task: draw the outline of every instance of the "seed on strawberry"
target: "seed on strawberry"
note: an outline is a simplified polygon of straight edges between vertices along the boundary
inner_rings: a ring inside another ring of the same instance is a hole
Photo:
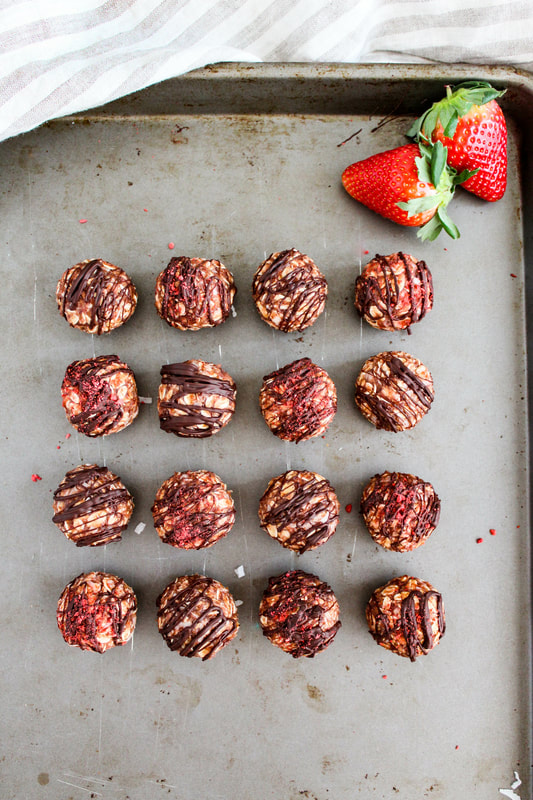
[[[447,214],[446,207],[453,197],[458,177],[455,171],[447,165],[446,148],[440,143],[433,145],[421,143],[410,144],[377,154],[348,166],[343,172],[342,183],[349,194],[372,210],[384,217],[404,226],[419,227],[418,236],[424,240],[434,240],[443,228],[453,238],[459,238],[459,231]]]
[[[486,201],[496,201],[502,197],[506,189],[507,167],[507,130],[504,115],[496,100],[506,92],[495,89],[485,81],[467,81],[454,88],[447,86],[445,98],[433,104],[413,125],[408,134],[419,142],[440,142],[447,148],[449,165],[459,172],[467,170],[476,172],[463,181],[464,188]]]

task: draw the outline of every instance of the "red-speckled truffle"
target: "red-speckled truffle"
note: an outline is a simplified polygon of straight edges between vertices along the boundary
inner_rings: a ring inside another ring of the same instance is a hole
[[[183,256],[172,258],[167,267],[159,275],[156,281],[155,304],[159,314],[170,326],[182,330],[198,330],[202,328],[216,326],[224,322],[229,315],[236,291],[233,276],[226,267],[216,260],[209,260],[196,257],[191,258]]]
[[[433,307],[433,286],[431,272],[424,261],[418,261],[411,255],[398,252],[388,256],[377,255],[365,267],[355,283],[355,306],[359,314],[372,326],[379,329],[389,331],[408,329],[413,324],[421,320]]]
[[[74,362],[67,367],[61,390],[63,406],[70,422],[78,431],[90,437],[94,437],[118,432],[132,423],[138,413],[139,404],[135,379],[133,371],[115,355],[106,355]]]
[[[115,646],[124,645],[131,637],[134,631],[136,620],[137,601],[134,593],[130,586],[117,576],[101,572],[90,572],[78,576],[67,585],[60,596],[57,609],[57,624],[67,644],[86,650],[102,653]]]
[[[203,470],[176,473],[164,482],[157,492],[152,510],[155,526],[161,540],[173,546],[185,549],[200,549],[209,547],[230,532],[235,520],[235,509],[231,495],[226,486],[215,473]]]
[[[228,589],[216,580],[202,575],[195,574],[178,577],[167,586],[157,599],[158,613],[157,617],[159,631],[170,649],[185,657],[197,657],[203,660],[210,660],[237,635],[239,627],[237,610],[232,596]]]
[[[420,655],[425,655],[438,644],[445,632],[445,618],[441,595],[428,582],[404,575],[390,581],[373,592],[366,609],[366,617],[370,633],[379,645],[413,661]]]
[[[431,484],[410,473],[387,472],[373,476],[363,490],[360,507],[366,525],[372,538],[384,548],[400,552],[411,551],[424,543],[436,528],[440,514],[440,500]]]
[[[275,645],[295,658],[300,657],[311,657],[327,648],[333,640],[340,626],[338,602],[331,588],[316,576],[299,570],[295,570],[270,579],[261,601],[259,610],[260,620],[264,635]]]
[[[319,367],[308,358],[301,358],[264,377],[260,395],[260,408],[266,423],[274,434],[285,441],[298,442],[320,435],[326,431],[337,410],[337,397],[335,385],[325,370]]]

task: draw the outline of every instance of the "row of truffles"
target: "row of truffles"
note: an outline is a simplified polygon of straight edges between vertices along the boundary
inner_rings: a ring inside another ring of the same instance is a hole
[[[230,532],[235,522],[235,508],[231,492],[214,472],[203,470],[175,472],[159,487],[151,510],[155,528],[162,542],[181,549],[196,550],[211,547]],[[289,470],[270,480],[259,502],[258,512],[260,527],[284,547],[299,554],[321,547],[334,535],[339,521],[339,500],[329,481],[317,473],[307,470]],[[129,522],[134,508],[133,498],[120,479],[106,467],[82,464],[67,473],[55,491],[53,498],[54,522],[66,537],[78,546],[99,546],[119,541]],[[401,552],[411,551],[424,543],[438,525],[440,511],[440,500],[431,484],[411,474],[386,471],[372,477],[363,490],[360,505],[361,514],[372,538],[385,549]]]
[[[156,279],[155,304],[159,316],[171,327],[181,330],[194,331],[218,326],[229,317],[236,291],[234,279],[230,271],[218,260],[181,256],[174,257]],[[355,282],[355,309],[373,327],[389,331],[408,329],[426,315],[433,305],[433,287],[431,274],[424,261],[417,261],[413,256],[400,252],[387,256],[377,255],[366,266]],[[294,248],[271,254],[256,270],[252,283],[252,296],[261,319],[273,328],[285,332],[300,332],[311,326],[324,311],[328,291],[327,281],[312,259]],[[59,312],[72,327],[97,335],[108,333],[125,323],[135,311],[138,295],[134,284],[123,269],[101,259],[87,259],[65,270],[57,285],[56,299]]]
[[[295,658],[312,657],[329,647],[341,626],[339,604],[331,587],[315,575],[295,569],[269,579],[259,606],[259,620],[263,633],[273,645]],[[239,629],[237,606],[230,591],[215,579],[197,574],[176,577],[156,599],[158,630],[170,649],[182,656],[210,660],[234,639]],[[122,578],[103,572],[91,572],[79,575],[64,588],[57,605],[57,623],[66,644],[99,653],[126,644],[133,634],[136,625],[137,601],[134,591]],[[445,621],[442,597],[427,581],[404,575],[390,581],[373,592],[366,606],[366,618],[369,630],[377,643],[387,649],[412,661],[434,648],[445,633]]]
[[[161,430],[178,436],[200,438],[210,437],[227,425],[235,412],[237,389],[234,379],[219,365],[196,359],[162,366],[158,397],[158,411]],[[139,413],[139,400],[134,373],[130,367],[115,355],[104,355],[74,362],[67,367],[61,387],[62,403],[69,421],[79,432],[89,437],[97,437],[118,432],[131,424]],[[420,360],[403,351],[387,351],[365,360],[355,383],[355,402],[364,417],[378,429],[394,432],[404,431],[417,425],[430,409],[434,398],[434,387],[431,373]],[[335,385],[326,371],[307,358],[300,358],[263,377],[259,398],[260,409],[266,423],[274,435],[283,440],[296,443],[322,435],[328,428],[337,410],[337,394]]]

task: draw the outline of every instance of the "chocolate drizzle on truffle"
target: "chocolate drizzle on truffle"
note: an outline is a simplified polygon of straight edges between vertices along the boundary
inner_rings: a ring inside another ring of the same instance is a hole
[[[130,494],[117,477],[108,468],[95,465],[83,465],[68,472],[54,493],[54,508],[58,509],[51,520],[62,529],[67,537],[73,540],[77,546],[95,546],[120,540],[122,533],[126,527],[133,508],[133,502]],[[113,524],[106,524],[109,519],[113,520]],[[63,523],[78,523],[69,526]]]
[[[69,312],[76,312],[83,304],[83,310],[87,316],[87,321],[82,325],[76,325],[99,335],[119,326],[129,319],[135,307],[137,298],[135,288],[124,271],[99,259],[93,259],[80,263],[66,272],[58,288],[58,304],[61,315],[69,320]]]
[[[327,294],[327,281],[310,258],[293,248],[273,254],[258,268],[253,281],[253,296],[259,311],[264,320],[274,327],[282,331],[301,331],[311,325],[323,311]]]
[[[445,631],[445,623],[443,614],[442,597],[440,593],[433,591],[423,593],[419,590],[413,590],[402,600],[401,609],[401,626],[407,644],[410,660],[414,661],[421,652],[425,654],[433,647],[434,643],[429,607],[429,601],[432,597],[436,598],[438,625],[438,631],[442,636]],[[418,638],[417,630],[419,625],[422,632],[422,641]]]
[[[164,399],[160,399],[158,405],[161,430],[184,436],[198,438],[206,438],[218,432],[228,421],[235,407],[236,389],[235,384],[230,377],[214,377],[198,367],[202,362],[189,361],[165,365],[161,368],[162,386],[172,386],[172,393],[164,393]],[[208,401],[209,396],[218,396],[231,401],[218,407]],[[219,369],[220,375],[227,375]]]
[[[409,326],[421,320],[432,307],[433,299],[433,286],[431,274],[425,262],[416,259],[400,251],[389,256],[376,255],[356,280],[355,289],[355,305],[359,314],[375,327],[387,330],[409,330]]]
[[[164,271],[159,275],[156,285],[156,306],[161,317],[170,325],[182,329],[197,329],[203,327],[211,327],[221,324],[228,317],[236,290],[231,273],[218,261],[182,256],[172,258]]]
[[[236,635],[239,626],[233,600],[226,589],[216,581],[201,575],[192,575],[177,579],[164,590],[157,599],[159,629],[169,648],[186,657],[199,657],[203,660],[209,660]],[[224,603],[235,613],[228,615],[225,611]],[[217,593],[223,602],[216,602]]]

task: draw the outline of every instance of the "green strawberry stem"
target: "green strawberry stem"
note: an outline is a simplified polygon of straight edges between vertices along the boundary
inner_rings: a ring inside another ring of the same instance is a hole
[[[447,149],[439,141],[434,144],[419,141],[420,157],[415,159],[419,181],[434,185],[436,192],[404,202],[396,203],[401,209],[407,211],[409,217],[436,208],[436,214],[426,223],[419,228],[417,236],[424,241],[433,241],[443,229],[454,239],[459,238],[460,234],[458,229],[449,216],[446,209],[453,197],[457,185],[470,177],[473,173],[466,170],[459,174],[447,164]]]
[[[446,97],[435,103],[418,119],[413,124],[407,133],[408,137],[418,140],[422,136],[426,141],[431,140],[433,133],[439,124],[443,127],[444,137],[452,138],[454,134],[460,117],[464,116],[474,105],[481,106],[505,94],[505,90],[499,91],[486,81],[465,81],[454,87],[446,86]]]

